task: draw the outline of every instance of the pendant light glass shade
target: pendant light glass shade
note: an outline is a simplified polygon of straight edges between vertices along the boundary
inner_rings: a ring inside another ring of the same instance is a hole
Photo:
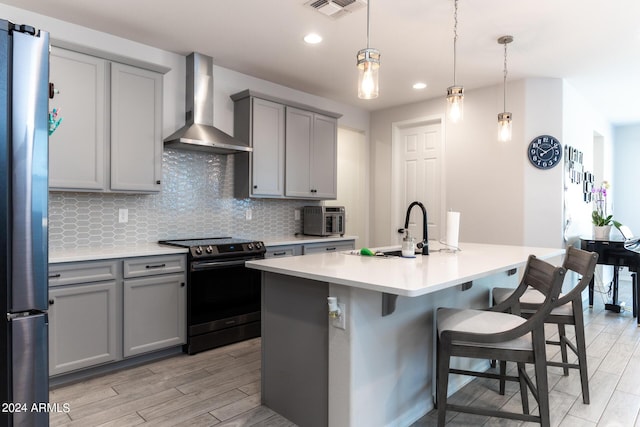
[[[367,48],[359,51],[357,55],[358,79],[358,97],[362,99],[372,99],[377,98],[379,93],[378,72],[380,65],[380,55],[378,50],[371,48]]]
[[[501,142],[507,142],[511,141],[512,137],[512,126],[511,113],[509,112],[498,113],[498,140]]]
[[[372,99],[377,98],[379,94],[378,73],[380,66],[380,52],[376,49],[369,47],[370,31],[370,6],[371,0],[367,0],[367,47],[358,51],[357,56],[358,80],[358,97],[361,99]]]
[[[450,86],[447,90],[447,116],[451,122],[456,123],[462,120],[464,115],[464,90],[462,86]]]
[[[456,48],[457,46],[458,4],[458,0],[454,0],[454,22],[453,55],[453,85],[447,88],[447,116],[450,122],[455,123],[462,120],[464,115],[464,91],[463,86],[456,85],[456,72],[457,52]]]
[[[504,62],[503,85],[503,99],[504,111],[498,114],[498,140],[501,142],[509,142],[512,138],[512,115],[510,112],[506,112],[506,90],[507,68],[507,45],[513,41],[513,36],[503,36],[498,39],[498,43],[504,45]]]

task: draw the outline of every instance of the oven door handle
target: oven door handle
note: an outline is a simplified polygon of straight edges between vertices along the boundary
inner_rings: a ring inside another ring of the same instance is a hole
[[[207,261],[191,262],[191,270],[196,271],[217,268],[222,267],[239,266],[243,266],[247,260],[243,259],[244,260],[222,261]]]

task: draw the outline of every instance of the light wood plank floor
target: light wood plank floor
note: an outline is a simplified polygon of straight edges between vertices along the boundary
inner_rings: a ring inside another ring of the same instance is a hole
[[[51,426],[112,427],[139,426],[291,426],[295,425],[260,404],[260,339],[255,339],[191,356],[182,355],[55,389],[50,392],[50,402],[69,403],[70,412],[51,414]],[[594,309],[585,309],[586,332],[588,347],[588,364],[590,375],[591,405],[582,404],[578,372],[572,369],[568,377],[563,376],[559,368],[549,368],[552,425],[561,427],[614,426],[640,427],[640,330],[630,312],[618,314],[605,311],[601,296],[596,294]],[[451,398],[457,402],[479,402],[492,406],[520,408],[518,385],[508,386],[506,396],[500,396],[494,381],[479,379],[471,382]],[[528,423],[451,413],[448,417],[447,426],[524,426]],[[435,413],[430,412],[411,427],[435,426]],[[631,306],[630,287],[628,283],[621,283],[621,299]],[[556,359],[560,356],[555,346],[549,346],[549,357]],[[557,333],[552,329],[548,329],[548,336]]]

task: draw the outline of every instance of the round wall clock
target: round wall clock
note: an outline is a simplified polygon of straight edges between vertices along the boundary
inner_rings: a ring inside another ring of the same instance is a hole
[[[550,169],[556,166],[560,162],[562,155],[562,147],[559,141],[555,137],[548,135],[541,135],[534,138],[530,143],[527,151],[530,162],[536,167],[540,169]]]

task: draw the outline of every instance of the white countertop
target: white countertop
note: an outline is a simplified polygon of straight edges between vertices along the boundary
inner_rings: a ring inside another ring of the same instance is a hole
[[[393,294],[412,297],[427,294],[524,265],[529,255],[533,254],[542,259],[547,259],[564,254],[564,249],[466,243],[460,243],[461,251],[455,252],[438,252],[432,249],[429,256],[419,255],[415,258],[389,257],[372,257],[353,255],[348,252],[328,253],[250,261],[246,263],[248,267],[265,271]]]
[[[184,248],[175,247],[154,243],[115,247],[90,247],[50,250],[49,253],[49,263],[77,262],[103,259],[124,258],[159,255],[178,254],[187,254],[188,250]],[[289,236],[273,237],[262,240],[266,247],[297,244],[316,243],[349,240],[355,240],[357,236],[330,236],[326,237],[310,236],[304,236]]]
[[[185,254],[189,251],[185,248],[172,247],[155,243],[105,248],[96,247],[68,249],[49,251],[49,264],[68,262],[73,262],[97,260],[102,259],[124,258],[159,255]]]

